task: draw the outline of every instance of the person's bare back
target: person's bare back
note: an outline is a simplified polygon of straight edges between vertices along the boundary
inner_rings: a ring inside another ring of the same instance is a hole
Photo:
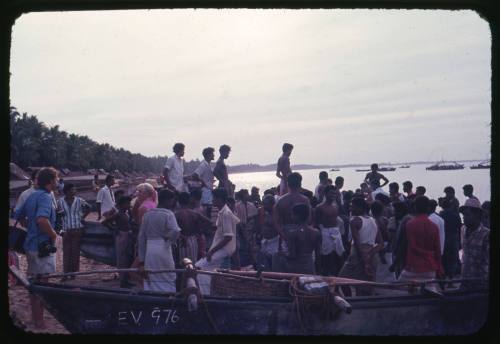
[[[277,202],[275,211],[277,212],[277,216],[281,225],[286,225],[293,224],[292,215],[292,207],[297,204],[305,204],[311,206],[308,198],[299,193],[288,193],[281,197]]]

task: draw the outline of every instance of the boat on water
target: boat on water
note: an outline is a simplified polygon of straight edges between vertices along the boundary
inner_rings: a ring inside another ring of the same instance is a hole
[[[354,171],[359,172],[369,172],[372,170],[370,169],[357,169]]]
[[[329,170],[332,172],[340,171],[340,169],[337,169],[333,168]]]
[[[397,169],[394,167],[380,167],[378,170],[378,171],[383,172],[391,171],[395,171]]]
[[[26,279],[22,273],[14,267],[9,267],[11,271],[30,292],[40,297],[51,314],[73,334],[175,334],[204,335],[208,334],[239,335],[465,335],[474,333],[480,329],[487,320],[489,301],[488,290],[449,290],[439,294],[426,292],[426,281],[412,286],[413,294],[408,293],[409,285],[403,294],[342,297],[341,287],[350,287],[363,284],[382,285],[377,283],[328,277],[328,292],[321,294],[308,294],[298,289],[296,281],[301,275],[262,272],[258,277],[256,272],[226,271],[212,272],[211,295],[202,297],[195,287],[185,288],[179,293],[151,292],[140,290],[52,282],[57,275],[49,276],[48,282],[35,279]]]
[[[479,164],[470,166],[471,169],[490,169],[491,165],[490,161],[484,161],[480,163]]]
[[[410,168],[410,165],[403,165],[398,168]]]
[[[459,164],[455,162],[447,163],[443,162],[439,162],[435,164],[425,168],[427,169],[425,170],[432,170],[430,171],[441,170],[453,170],[464,169],[464,165],[463,164]]]

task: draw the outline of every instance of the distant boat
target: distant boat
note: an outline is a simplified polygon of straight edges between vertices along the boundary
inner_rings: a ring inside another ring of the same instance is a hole
[[[333,172],[336,171],[340,171],[340,169],[337,169],[333,168],[329,170]]]
[[[463,164],[459,164],[455,162],[449,163],[441,162],[439,162],[435,164],[426,168],[426,170],[453,170],[464,169],[464,165]]]
[[[394,167],[381,167],[377,170],[380,171],[385,172],[390,171],[394,171],[397,169]]]
[[[410,168],[410,165],[403,165],[401,166],[399,167],[401,168]]]
[[[359,172],[369,172],[372,170],[370,169],[357,169],[354,171]]]
[[[471,169],[490,169],[490,165],[491,165],[490,161],[484,161],[480,163],[479,164],[470,166]]]

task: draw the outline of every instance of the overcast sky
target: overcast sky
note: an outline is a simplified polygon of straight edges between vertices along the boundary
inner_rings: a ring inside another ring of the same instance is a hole
[[[13,28],[11,59],[11,105],[67,132],[86,135],[100,143],[106,143],[149,156],[171,154],[175,141],[186,144],[186,160],[200,158],[203,147],[229,144],[233,149],[227,164],[254,163],[265,164],[277,162],[283,142],[294,143],[292,163],[333,164],[392,161],[485,159],[490,153],[491,37],[488,23],[472,11],[386,10],[178,10],[29,13],[20,17]]]

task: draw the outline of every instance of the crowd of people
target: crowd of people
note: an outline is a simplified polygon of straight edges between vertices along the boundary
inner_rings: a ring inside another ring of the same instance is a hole
[[[356,190],[343,190],[344,180],[340,175],[332,181],[325,170],[319,174],[319,183],[313,192],[302,187],[302,175],[291,170],[290,157],[294,145],[285,143],[278,161],[276,175],[279,179],[277,186],[264,191],[262,197],[258,188],[236,190],[229,177],[225,162],[232,148],[222,144],[214,169],[211,164],[215,157],[215,149],[209,146],[202,151],[203,160],[192,174],[185,174],[183,160],[185,145],[177,142],[173,147],[174,154],[168,158],[158,185],[140,184],[133,195],[127,195],[122,191],[113,192],[114,177],[108,174],[102,187],[97,186],[96,208],[98,219],[114,233],[117,268],[138,267],[138,273],[120,273],[120,287],[128,288],[141,279],[144,290],[174,292],[179,289],[180,283],[175,272],[147,273],[152,270],[167,270],[182,267],[183,258],[189,258],[198,269],[213,271],[219,268],[244,269],[344,277],[367,281],[385,282],[438,279],[444,282],[433,287],[448,288],[454,278],[461,277],[460,288],[487,288],[489,276],[489,202],[482,203],[473,195],[473,185],[465,185],[462,190],[467,199],[461,207],[451,186],[444,188],[444,196],[436,201],[425,197],[426,187],[418,186],[413,193],[412,181],[405,181],[401,193],[397,182],[391,182],[379,172],[376,163]],[[57,170],[43,167],[34,178],[33,186],[22,194],[15,210],[14,218],[25,223],[28,233],[24,245],[28,263],[28,275],[41,275],[55,272],[55,258],[49,247],[63,233],[64,272],[78,271],[79,243],[83,227],[83,220],[90,210],[90,205],[76,195],[75,187],[70,182],[59,186]],[[36,296],[31,296],[34,325],[43,326],[43,308]],[[199,288],[204,295],[210,294],[210,274],[198,274]],[[370,288],[360,287],[355,290],[358,296],[373,293]],[[53,193],[58,191],[63,193],[57,201]],[[389,192],[382,189],[387,183]]]

